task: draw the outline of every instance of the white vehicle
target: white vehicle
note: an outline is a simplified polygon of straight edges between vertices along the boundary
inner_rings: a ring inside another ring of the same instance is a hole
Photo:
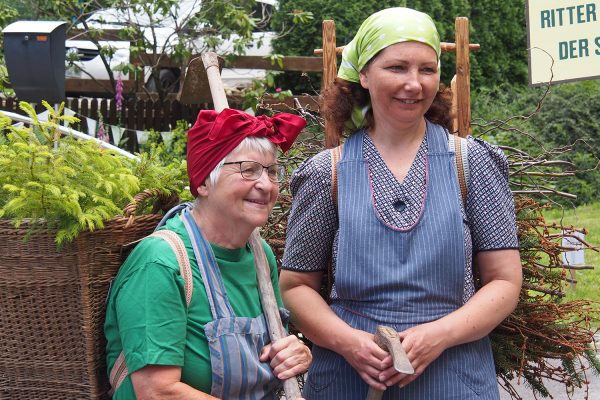
[[[168,54],[169,49],[177,44],[176,30],[185,29],[185,24],[189,17],[200,10],[202,0],[181,0],[170,16],[164,18],[159,16],[151,23],[149,15],[138,15],[113,9],[102,10],[91,15],[86,22],[90,28],[113,29],[120,29],[132,22],[141,27],[148,43],[156,43],[159,53]],[[71,78],[104,80],[109,79],[108,72],[100,57],[98,47],[91,41],[73,38],[66,41],[67,54],[77,53],[79,61],[74,62],[74,66],[67,67],[66,77]],[[271,42],[276,34],[268,29],[268,22],[274,7],[278,6],[276,0],[257,0],[252,16],[267,22],[264,26],[257,28],[253,35],[251,46],[246,49],[246,55],[259,56],[267,56],[271,54]],[[222,74],[224,85],[231,88],[248,85],[254,79],[262,79],[265,75],[265,70],[249,69],[223,69]],[[128,79],[128,76],[116,71],[115,67],[130,62],[129,41],[100,41],[100,46],[110,46],[115,52],[107,59],[116,78]],[[177,91],[177,85],[181,72],[179,68],[165,68],[160,71],[160,84],[171,91]],[[234,37],[221,43],[217,50],[218,55],[232,54]],[[206,49],[201,36],[189,43],[191,54],[197,54]],[[150,90],[156,90],[154,79],[150,79],[150,68],[146,68],[145,73],[146,87]]]

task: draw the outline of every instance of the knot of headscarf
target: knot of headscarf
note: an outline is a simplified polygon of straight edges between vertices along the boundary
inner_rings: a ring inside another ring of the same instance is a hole
[[[302,117],[288,113],[279,113],[272,117],[264,116],[256,117],[242,111],[231,109],[225,109],[219,113],[213,110],[201,110],[194,125],[188,132],[187,153],[187,166],[190,185],[190,190],[194,196],[198,196],[197,189],[206,179],[210,173],[219,163],[223,159],[247,137],[265,137],[278,146],[285,152],[290,148],[294,141],[307,123]]]
[[[438,68],[441,53],[440,38],[434,23],[429,15],[409,8],[397,7],[381,10],[371,15],[363,22],[352,41],[343,49],[342,60],[337,76],[345,80],[356,83],[360,83],[360,72],[374,56],[387,47],[400,42],[415,41],[428,45],[436,52],[438,60]],[[353,111],[351,120],[346,123],[358,128],[364,127],[364,118],[370,106],[357,108]]]

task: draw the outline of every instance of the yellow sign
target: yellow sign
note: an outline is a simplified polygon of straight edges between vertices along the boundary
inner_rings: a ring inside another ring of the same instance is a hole
[[[531,85],[539,85],[550,82],[554,83],[585,79],[600,78],[600,0],[526,0],[527,15],[529,58],[529,77]]]

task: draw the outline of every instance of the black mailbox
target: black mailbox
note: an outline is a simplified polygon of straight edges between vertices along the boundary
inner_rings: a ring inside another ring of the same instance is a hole
[[[65,100],[65,56],[66,22],[58,21],[16,21],[3,29],[4,37],[4,48],[5,60],[11,85],[17,96],[21,100],[38,103],[45,100],[52,104]]]

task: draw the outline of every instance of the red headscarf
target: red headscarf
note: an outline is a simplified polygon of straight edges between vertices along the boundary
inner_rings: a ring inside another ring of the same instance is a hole
[[[224,158],[247,137],[253,136],[260,137],[266,137],[275,144],[279,145],[284,152],[288,150],[307,123],[304,119],[296,115],[288,113],[278,113],[274,117],[262,116],[256,117],[241,111],[227,108],[219,113],[213,110],[202,110],[198,115],[196,123],[188,132],[187,155],[187,166],[191,192],[196,198],[197,194],[197,189],[206,179],[219,162]]]

